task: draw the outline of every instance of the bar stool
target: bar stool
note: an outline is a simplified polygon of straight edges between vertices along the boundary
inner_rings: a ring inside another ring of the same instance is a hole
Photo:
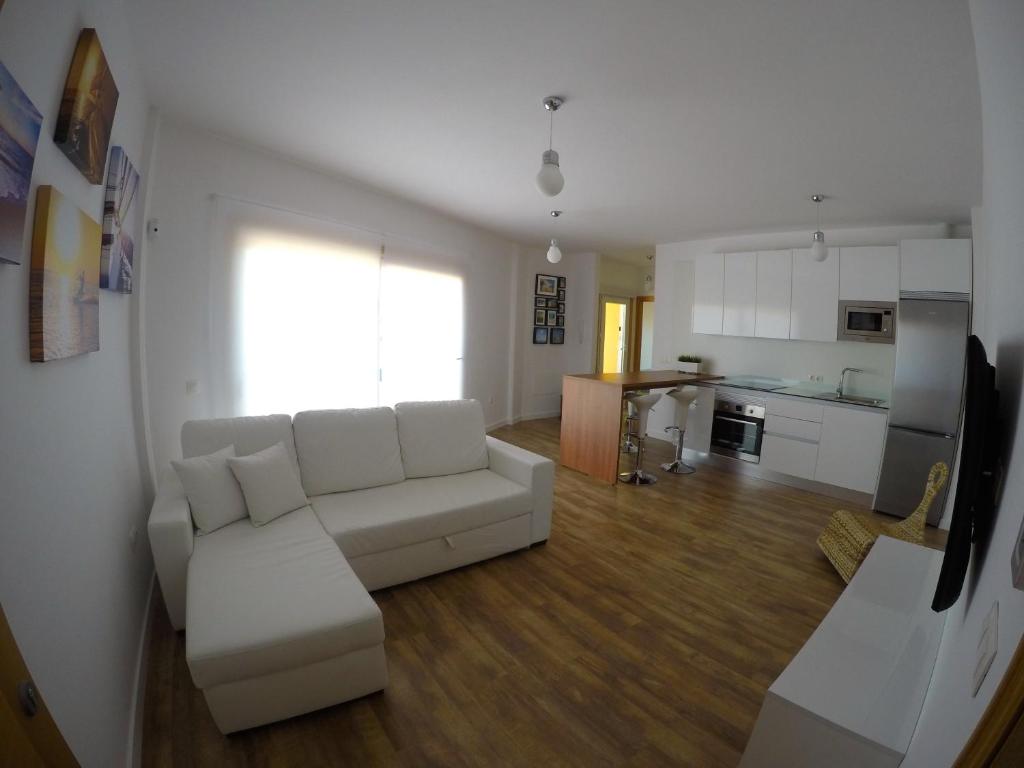
[[[635,405],[626,399],[627,414],[625,419],[626,425],[624,440],[621,450],[622,453],[632,454],[637,452],[638,448],[633,439],[636,435],[634,428],[637,421],[637,411]]]
[[[678,436],[675,458],[672,462],[662,464],[661,469],[676,474],[689,474],[695,472],[695,468],[682,462],[683,443],[688,416],[691,407],[698,395],[698,387],[685,387],[683,388],[676,388],[664,394],[675,401],[675,425],[666,427],[665,431],[677,430]]]
[[[642,469],[642,462],[645,451],[645,443],[649,412],[653,406],[663,396],[659,393],[636,393],[626,393],[625,399],[635,406],[637,415],[637,430],[636,435],[637,449],[634,470],[619,475],[620,481],[637,486],[656,483],[656,477]]]

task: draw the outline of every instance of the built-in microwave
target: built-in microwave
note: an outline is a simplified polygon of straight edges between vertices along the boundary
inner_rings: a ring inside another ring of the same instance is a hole
[[[844,340],[892,344],[895,340],[896,316],[896,302],[871,302],[844,300],[839,302],[838,339]]]

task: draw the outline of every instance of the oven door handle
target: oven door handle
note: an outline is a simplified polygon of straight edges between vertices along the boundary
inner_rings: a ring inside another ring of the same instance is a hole
[[[717,420],[725,421],[739,424],[755,426],[757,425],[757,422],[753,420],[745,420],[722,416],[717,416],[713,417]]]

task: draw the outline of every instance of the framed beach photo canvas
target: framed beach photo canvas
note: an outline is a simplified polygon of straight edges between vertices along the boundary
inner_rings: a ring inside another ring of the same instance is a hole
[[[556,297],[558,289],[558,278],[555,276],[541,274],[537,273],[536,278],[535,293],[537,296]]]
[[[105,195],[99,287],[118,292],[130,294],[133,289],[133,270],[135,245],[131,228],[133,221],[134,205],[139,189],[139,175],[121,147],[115,146],[111,151]]]
[[[564,328],[551,328],[549,336],[549,343],[554,345],[559,344],[564,344]]]
[[[86,27],[80,34],[65,85],[55,129],[54,142],[92,184],[102,184],[111,130],[119,94],[95,29]]]
[[[549,329],[546,327],[535,327],[533,333],[533,344],[548,344],[548,335]]]
[[[36,150],[41,126],[42,116],[19,86],[5,66],[0,62],[0,262],[20,264],[22,259],[27,208]]]
[[[555,326],[556,322],[557,312],[553,310],[546,310],[546,325],[551,326]]]
[[[546,301],[546,308],[556,308],[558,303],[556,298],[547,298]]]
[[[44,362],[99,350],[99,284],[101,227],[51,186],[40,186],[37,193],[30,274],[29,322],[30,357],[33,362]]]
[[[535,309],[535,314],[534,325],[546,325],[546,310],[542,309]]]

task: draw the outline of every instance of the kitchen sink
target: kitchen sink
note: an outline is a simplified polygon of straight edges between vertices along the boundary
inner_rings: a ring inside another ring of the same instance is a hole
[[[855,395],[845,394],[841,396],[834,392],[823,392],[812,396],[816,399],[819,399],[844,403],[876,407],[884,404],[886,400],[875,398],[866,397]]]

